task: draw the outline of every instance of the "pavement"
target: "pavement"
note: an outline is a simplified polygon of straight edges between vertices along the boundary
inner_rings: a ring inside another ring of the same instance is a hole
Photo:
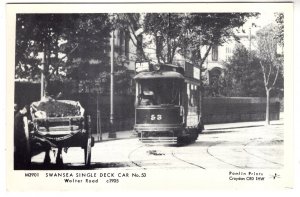
[[[222,130],[238,128],[245,128],[256,127],[265,126],[265,121],[255,121],[251,122],[243,122],[229,123],[213,124],[205,125],[205,129],[202,133],[216,130]],[[102,140],[100,140],[100,135],[94,134],[93,135],[95,142],[105,141],[118,140],[124,139],[137,138],[137,137],[136,133],[132,130],[127,130],[123,131],[117,131],[116,134],[116,138],[109,138],[108,132],[102,133]],[[271,121],[270,122],[271,125],[278,124],[283,124],[283,113],[280,114],[280,119]]]
[[[137,138],[137,136],[133,130],[125,130],[123,131],[117,131],[116,134],[116,138],[109,138],[109,132],[102,133],[102,140],[100,140],[100,135],[94,134],[93,135],[93,136],[95,140],[95,142],[104,141],[119,140],[124,139]]]

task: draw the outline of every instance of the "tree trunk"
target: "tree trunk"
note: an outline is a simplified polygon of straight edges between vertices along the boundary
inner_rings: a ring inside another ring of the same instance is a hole
[[[170,37],[170,19],[171,15],[169,12],[168,17],[168,26],[167,41],[167,62],[171,64],[172,64],[171,59],[171,47],[170,40],[171,42]]]
[[[265,122],[266,120],[266,125],[270,125],[270,90],[268,89],[266,89],[266,118]]]
[[[160,55],[162,47],[161,42],[161,36],[156,36],[156,56],[158,63],[162,62],[160,60]]]
[[[200,87],[199,95],[200,93],[199,98],[199,122],[201,126],[205,125],[203,123],[203,87],[201,79],[202,80],[200,77],[200,86],[199,89]]]
[[[145,58],[145,57],[143,49],[143,37],[144,36],[140,35],[138,36],[137,37],[137,46],[136,50],[137,56],[137,60],[141,61],[146,59]]]
[[[50,57],[51,53],[49,47],[50,49],[50,44],[48,41],[45,45],[45,56],[44,73],[44,94],[43,92],[44,97],[50,96],[49,95],[49,89],[50,77],[49,73]]]
[[[199,96],[199,122],[203,128],[204,126],[203,119],[204,115],[203,111],[204,89],[202,81],[202,71],[203,71],[202,67],[204,63],[204,62],[207,58],[210,51],[212,47],[212,45],[210,45],[205,53],[204,57],[202,59],[201,56],[201,52],[199,48],[199,53],[198,57],[200,57],[201,62],[199,64],[200,73],[199,80],[199,89],[200,87]]]
[[[44,82],[44,97],[50,96],[49,95],[49,84],[50,80],[48,75],[45,75]]]

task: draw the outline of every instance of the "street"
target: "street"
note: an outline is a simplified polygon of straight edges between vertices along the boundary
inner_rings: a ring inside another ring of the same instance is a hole
[[[55,160],[53,155],[51,164],[46,166],[42,163],[44,158],[44,153],[37,155],[32,158],[32,169],[89,169],[112,168],[137,169],[137,168],[148,169],[153,169],[157,168],[162,169],[199,168],[203,170],[210,169],[250,169],[254,168],[261,169],[277,169],[283,167],[284,146],[284,130],[283,120],[272,121],[270,126],[264,126],[264,122],[250,122],[223,124],[207,125],[205,129],[196,142],[185,146],[155,145],[143,144],[128,131],[128,137],[112,140],[106,140],[102,142],[97,142],[92,149],[91,167],[84,167],[84,158],[83,149],[71,147],[67,151],[67,153],[63,151],[63,166],[59,166],[55,165]]]

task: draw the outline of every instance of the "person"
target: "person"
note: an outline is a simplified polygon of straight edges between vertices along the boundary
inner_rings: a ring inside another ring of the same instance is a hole
[[[153,105],[155,104],[154,99],[154,92],[152,90],[151,91],[149,87],[145,87],[140,95],[140,100],[141,98],[140,103],[142,105]]]
[[[25,133],[24,126],[23,117],[26,116],[27,112],[27,108],[25,105],[20,111],[15,103],[14,109],[15,107],[14,114],[14,165],[15,169],[24,169],[26,168],[28,163],[27,159],[28,155],[25,154],[24,149],[25,151],[27,147],[27,141]]]

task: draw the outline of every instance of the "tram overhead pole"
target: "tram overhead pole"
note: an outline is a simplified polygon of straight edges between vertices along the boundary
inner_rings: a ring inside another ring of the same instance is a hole
[[[111,33],[111,42],[110,40],[111,48],[110,61],[111,65],[110,82],[110,130],[108,136],[110,138],[116,138],[116,135],[114,121],[114,29]]]

